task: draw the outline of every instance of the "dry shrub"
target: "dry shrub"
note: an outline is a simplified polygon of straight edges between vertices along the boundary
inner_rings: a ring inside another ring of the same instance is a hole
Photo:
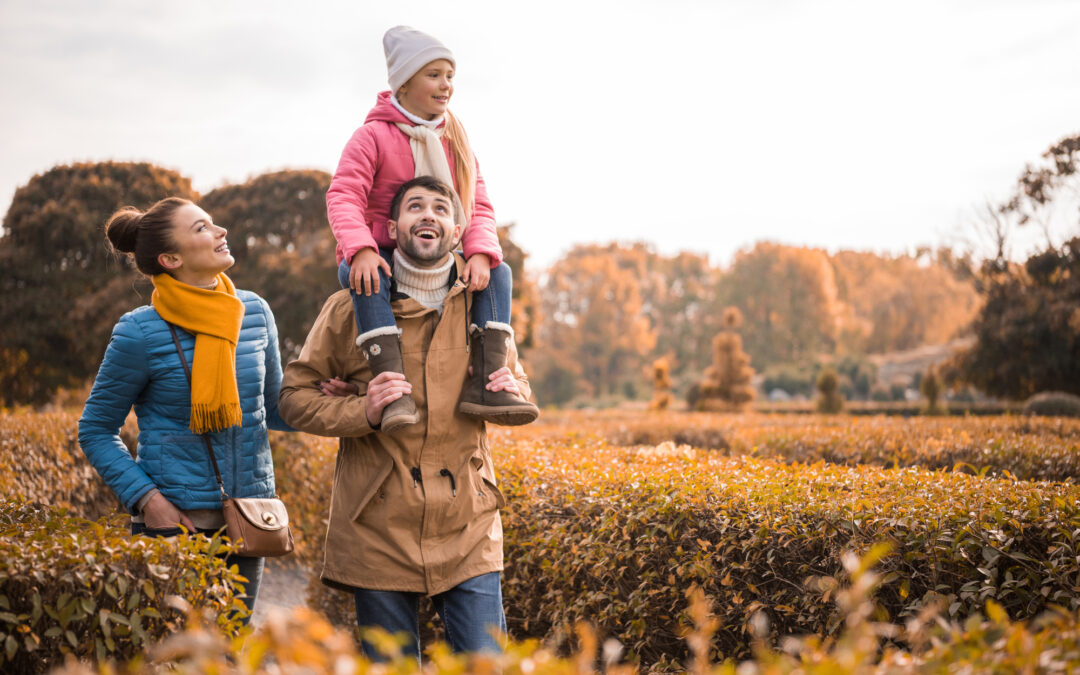
[[[57,507],[67,508],[83,517],[94,520],[122,509],[120,503],[86,458],[78,444],[78,412],[53,412],[41,413],[18,411],[0,414],[0,497],[16,497]]]
[[[95,522],[68,516],[65,511],[21,501],[0,501],[0,671],[38,674],[64,662],[65,655],[97,659],[129,659],[184,625],[184,615],[175,606],[205,607],[214,611],[223,630],[237,632],[237,612],[245,612],[242,602],[234,596],[240,577],[213,554],[228,551],[222,539],[181,536],[172,540],[131,537],[116,520]]]

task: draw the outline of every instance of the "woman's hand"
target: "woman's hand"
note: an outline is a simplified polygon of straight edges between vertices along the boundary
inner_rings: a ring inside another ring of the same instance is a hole
[[[381,422],[383,411],[387,405],[407,394],[411,393],[411,385],[406,379],[404,374],[385,370],[370,381],[367,388],[365,408],[368,421],[372,427],[378,426]]]
[[[467,290],[471,292],[473,291],[482,290],[487,287],[490,279],[491,269],[490,258],[487,254],[481,253],[474,253],[466,262],[462,276],[462,280],[468,284]]]
[[[325,380],[321,380],[315,383],[322,393],[329,396],[342,396],[357,395],[360,391],[356,384],[350,383],[338,378],[332,378]]]
[[[181,524],[191,533],[195,533],[196,529],[193,523],[186,515],[170,502],[160,493],[156,493],[149,500],[143,508],[143,512],[145,520],[144,524],[149,529],[163,529],[174,528]]]
[[[393,276],[390,266],[374,248],[363,248],[355,254],[350,262],[351,271],[350,278],[350,288],[359,294],[360,292],[369,297],[373,292],[377,294],[380,289],[380,283],[379,268],[383,270],[388,277]]]

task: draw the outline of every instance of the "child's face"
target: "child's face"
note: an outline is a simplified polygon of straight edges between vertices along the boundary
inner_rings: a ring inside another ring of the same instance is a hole
[[[404,195],[397,220],[388,221],[388,232],[396,241],[399,249],[418,265],[423,266],[440,264],[456,242],[460,234],[460,227],[455,223],[453,203],[447,197],[426,188],[418,186],[409,189]]]
[[[454,71],[453,66],[448,60],[439,59],[427,64],[408,80],[397,92],[397,99],[405,109],[421,118],[430,120],[445,113],[453,91],[453,81]]]

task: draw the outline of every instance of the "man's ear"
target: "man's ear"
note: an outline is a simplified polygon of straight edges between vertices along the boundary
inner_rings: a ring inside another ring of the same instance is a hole
[[[462,235],[463,229],[462,224],[454,222],[454,224],[452,240],[460,243],[460,239]]]
[[[182,259],[177,253],[161,253],[157,258],[159,265],[168,270],[177,270],[182,264]]]
[[[387,220],[387,229],[390,239],[396,240],[397,224],[395,220]]]

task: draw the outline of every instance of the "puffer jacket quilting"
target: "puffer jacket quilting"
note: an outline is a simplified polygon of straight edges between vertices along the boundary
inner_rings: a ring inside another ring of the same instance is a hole
[[[190,413],[190,388],[166,323],[149,304],[125,314],[116,325],[79,423],[79,443],[90,461],[129,511],[148,490],[157,487],[169,501],[182,510],[221,508],[221,498],[203,440],[188,428]],[[210,435],[227,493],[234,497],[269,497],[276,493],[267,429],[292,430],[279,417],[277,407],[281,370],[276,327],[269,305],[255,293],[238,289],[237,293],[246,308],[236,349],[236,374],[242,413],[242,424]],[[139,425],[137,459],[133,460],[118,434],[133,404]],[[194,336],[177,327],[180,342],[190,366],[194,347]]]

